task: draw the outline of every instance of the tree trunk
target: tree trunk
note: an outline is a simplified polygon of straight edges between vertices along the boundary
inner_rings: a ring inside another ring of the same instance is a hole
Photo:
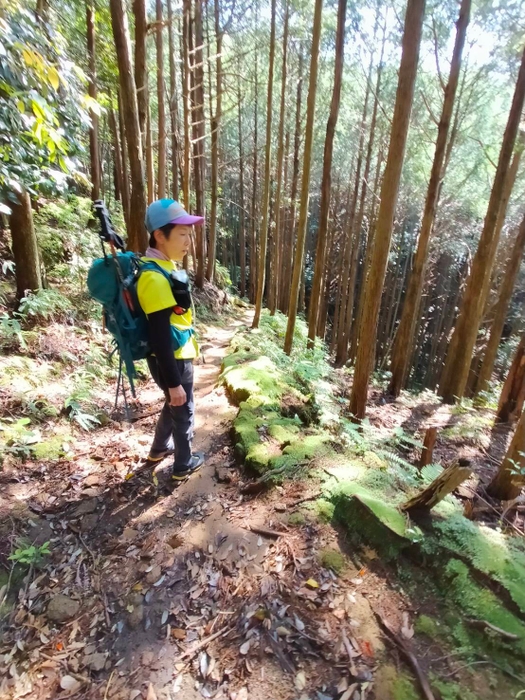
[[[122,167],[122,191],[121,189],[124,219],[126,224],[126,229],[129,230],[130,222],[130,197],[129,176],[125,129],[123,112],[124,112],[121,96],[119,90],[118,99],[118,123],[120,138],[121,159]]]
[[[525,247],[525,216],[522,221],[510,256],[507,263],[497,302],[494,308],[494,316],[491,327],[489,340],[485,352],[477,383],[476,394],[487,389],[491,378],[507,314],[512,297],[515,284],[521,264]]]
[[[42,283],[37,240],[33,224],[33,220],[30,197],[26,190],[16,196],[18,203],[10,202],[11,213],[10,218],[10,227],[12,242],[12,248],[15,265],[15,271],[17,295],[18,300],[24,297],[27,291],[36,291],[42,287]]]
[[[131,63],[129,31],[126,11],[122,0],[110,0],[111,18],[119,71],[119,82],[124,110],[124,119],[131,175],[130,212],[128,234],[128,248],[135,251],[142,251],[146,249],[148,240],[144,224],[145,213],[144,180],[141,135],[138,114],[137,97]]]
[[[460,311],[449,346],[439,390],[440,394],[446,402],[453,403],[456,398],[464,395],[474,347],[487,297],[498,240],[497,221],[505,188],[505,183],[522,113],[525,95],[525,49],[522,55],[521,64],[512,104],[505,132],[483,229],[477,250],[473,260]]]
[[[259,239],[259,259],[257,281],[257,291],[255,312],[251,328],[258,328],[261,314],[266,275],[266,262],[268,235],[268,221],[270,197],[271,155],[272,125],[273,83],[275,50],[276,0],[271,1],[271,27],[267,105],[265,164],[263,198],[261,203],[262,213],[262,220]]]
[[[119,135],[119,131],[114,110],[110,108],[109,113],[109,122],[113,138],[114,150],[115,177],[119,192],[124,215],[124,220],[127,222],[129,214],[129,190],[124,175],[124,170],[122,160],[122,150]]]
[[[219,186],[218,182],[219,160],[219,137],[222,113],[222,61],[221,57],[224,32],[220,25],[219,2],[215,0],[214,5],[214,18],[216,41],[216,92],[215,113],[211,119],[211,204],[209,238],[208,260],[206,273],[206,277],[209,281],[213,281],[215,270],[216,250],[217,213]]]
[[[521,415],[525,398],[525,336],[523,336],[517,350],[507,377],[502,390],[498,406],[497,417],[497,421],[503,423],[509,423],[517,420]]]
[[[308,93],[304,152],[303,159],[303,170],[301,186],[301,195],[296,247],[289,303],[288,320],[284,346],[285,351],[289,356],[292,350],[299,295],[299,289],[303,275],[305,242],[308,219],[310,174],[315,112],[318,71],[319,48],[321,29],[323,0],[315,0],[315,4]]]
[[[183,4],[182,43],[183,68],[182,72],[183,84],[182,82],[183,105],[184,140],[183,171],[183,181],[182,185],[183,193],[183,202],[185,207],[189,212],[190,206],[191,148],[190,133],[191,115],[190,92],[190,72],[191,72],[189,55],[191,22],[191,9],[190,0],[184,0]]]
[[[303,68],[304,58],[301,50],[299,54],[298,78],[297,82],[295,123],[294,134],[294,146],[292,176],[290,198],[290,209],[288,218],[287,235],[288,247],[289,253],[286,257],[284,279],[288,281],[283,286],[283,293],[281,310],[284,312],[288,311],[290,292],[290,287],[289,282],[292,272],[295,247],[296,227],[297,194],[298,190],[300,157],[301,131],[302,92],[303,84]]]
[[[238,101],[238,125],[239,147],[239,199],[240,203],[239,220],[239,236],[240,258],[240,294],[243,299],[246,295],[246,242],[245,219],[245,212],[244,208],[245,204],[244,179],[244,157],[243,138],[242,117],[241,94],[241,86],[239,80],[237,97]]]
[[[470,19],[471,0],[462,0],[459,16],[456,26],[457,30],[448,83],[445,89],[442,111],[438,129],[434,159],[427,192],[421,228],[409,283],[404,302],[402,315],[393,346],[391,365],[392,375],[387,393],[397,397],[405,385],[409,367],[410,356],[406,348],[412,343],[424,280],[431,234],[433,228],[441,183],[444,176],[443,166],[451,119],[453,111],[461,65],[461,61],[467,29]]]
[[[191,110],[193,117],[193,155],[196,208],[196,214],[205,216],[205,198],[204,194],[205,172],[204,137],[205,133],[204,96],[204,88],[203,47],[204,43],[202,15],[203,0],[195,0],[194,7],[194,36],[195,42],[194,46],[190,44],[190,53],[193,57],[191,75],[192,79],[191,100]],[[206,256],[206,234],[204,226],[198,226],[195,233],[196,245],[197,267],[195,279],[195,285],[199,288],[203,288]],[[193,42],[193,36],[190,29],[189,36]]]
[[[409,124],[417,69],[425,4],[425,0],[408,0],[406,13],[402,47],[402,54],[388,157],[381,192],[381,200],[377,223],[369,276],[366,282],[364,293],[363,312],[359,332],[358,350],[350,403],[350,410],[356,419],[362,419],[365,414],[367,398],[368,383],[374,366],[375,350],[375,337],[382,292],[390,247],[394,216]]]
[[[270,287],[269,307],[271,315],[274,315],[277,307],[280,287],[282,259],[281,254],[282,239],[283,237],[281,221],[282,189],[284,150],[284,133],[287,68],[288,32],[289,22],[289,3],[285,0],[285,13],[283,39],[283,49],[280,104],[280,111],[278,133],[277,172],[277,180],[275,196],[275,218],[273,254],[272,256],[274,272],[272,276]]]
[[[135,25],[135,39],[134,68],[135,82],[137,94],[137,100],[139,124],[143,144],[147,141],[145,132],[147,116],[148,94],[148,90],[146,64],[146,49],[147,21],[146,4],[145,0],[133,0],[133,10]]]
[[[174,18],[172,4],[173,0],[167,0],[168,18],[169,65],[170,67],[170,97],[169,101],[170,113],[171,137],[171,155],[172,189],[172,197],[178,201],[179,197],[179,167],[178,122],[178,110],[177,87],[176,71],[175,50],[174,27],[173,28]]]
[[[501,500],[510,500],[518,497],[525,483],[524,475],[525,471],[525,412],[523,412],[519,421],[512,441],[504,460],[501,465],[496,475],[490,484],[487,490],[490,495]]]
[[[162,199],[166,197],[166,124],[164,86],[164,61],[163,38],[163,11],[162,0],[156,0],[156,20],[157,24],[156,33],[157,78],[158,125],[158,165],[157,188],[157,198]]]
[[[258,156],[258,92],[259,88],[258,81],[258,52],[257,45],[255,49],[254,70],[254,135],[253,158],[252,181],[251,215],[250,238],[249,277],[249,295],[251,303],[255,303],[257,295],[257,252],[256,229],[257,207]],[[256,0],[255,5],[255,22],[256,28],[258,23],[258,2]]]
[[[318,326],[321,303],[321,293],[324,289],[324,278],[326,259],[328,224],[328,218],[330,207],[333,146],[336,126],[338,120],[344,60],[344,46],[347,0],[339,0],[336,36],[334,75],[334,82],[324,147],[323,170],[321,188],[321,199],[315,259],[315,267],[309,311],[308,346],[313,347]]]
[[[100,191],[101,173],[99,151],[99,126],[97,113],[90,109],[91,126],[89,133],[90,162],[92,189],[91,194],[93,200],[100,199]],[[89,79],[88,88],[88,93],[91,98],[97,100],[96,73],[95,30],[95,16],[94,7],[91,0],[87,0],[86,7],[87,42],[88,62],[88,75]]]
[[[147,200],[148,204],[152,203],[155,199],[155,180],[154,167],[153,148],[152,137],[151,114],[150,104],[148,99],[147,109],[146,130],[146,160],[147,182]]]

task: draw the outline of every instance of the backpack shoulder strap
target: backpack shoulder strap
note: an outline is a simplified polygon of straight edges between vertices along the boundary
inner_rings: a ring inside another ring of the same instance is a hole
[[[161,266],[153,261],[149,260],[147,261],[142,261],[140,262],[138,274],[140,275],[142,272],[149,271],[160,272],[171,284],[171,277],[170,273]]]

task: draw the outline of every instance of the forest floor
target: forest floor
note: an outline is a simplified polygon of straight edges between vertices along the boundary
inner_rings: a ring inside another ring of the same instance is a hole
[[[145,462],[159,406],[159,392],[151,380],[141,386],[131,422],[114,420],[92,433],[76,431],[67,438],[67,454],[57,459],[7,460],[0,474],[0,553],[5,563],[22,535],[35,547],[50,541],[50,554],[22,569],[12,566],[10,575],[0,580],[0,592],[5,620],[0,650],[0,694],[2,698],[98,698],[106,700],[228,698],[232,700],[411,700],[416,697],[408,670],[443,679],[441,698],[515,698],[500,677],[497,682],[473,662],[464,664],[437,638],[414,633],[414,613],[437,612],[413,586],[408,594],[402,581],[371,547],[353,547],[344,530],[300,509],[319,497],[322,479],[288,480],[269,491],[250,495],[250,479],[234,457],[231,429],[237,410],[218,381],[221,364],[234,335],[251,323],[250,309],[231,315],[225,325],[209,325],[201,339],[205,363],[196,364],[196,448],[207,453],[203,469],[176,489],[169,483],[169,459],[152,469]],[[449,409],[419,402],[416,407],[380,405],[372,393],[371,421],[416,430],[431,415],[451,424]],[[449,679],[465,680],[473,695],[458,695]],[[463,447],[475,462],[484,448]],[[407,643],[417,663],[407,662]],[[384,622],[399,632],[391,637]],[[503,437],[496,450],[504,450]]]

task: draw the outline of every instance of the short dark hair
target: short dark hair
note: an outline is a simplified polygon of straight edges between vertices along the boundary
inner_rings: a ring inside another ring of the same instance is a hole
[[[159,230],[162,232],[166,239],[169,239],[171,232],[176,224],[169,223],[154,230]],[[149,246],[156,249],[156,242],[154,234],[154,231],[150,233]]]

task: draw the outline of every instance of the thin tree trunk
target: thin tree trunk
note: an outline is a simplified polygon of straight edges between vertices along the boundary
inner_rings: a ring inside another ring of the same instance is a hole
[[[155,198],[155,177],[154,168],[153,147],[152,138],[151,115],[150,105],[148,100],[147,108],[146,131],[146,159],[147,181],[147,199],[149,205]]]
[[[90,109],[91,126],[89,134],[90,163],[92,188],[91,195],[93,200],[99,199],[100,195],[101,173],[99,151],[99,126],[97,113]],[[89,79],[88,88],[88,94],[93,100],[97,100],[96,71],[95,32],[95,16],[94,7],[91,0],[87,0],[86,7],[87,42],[88,62],[88,75]]]
[[[282,191],[284,148],[285,99],[286,95],[287,67],[288,34],[289,20],[289,3],[285,0],[285,13],[283,37],[283,49],[280,104],[280,110],[278,136],[277,167],[277,180],[275,196],[275,218],[273,254],[272,256],[274,272],[270,281],[270,288],[269,307],[271,315],[274,315],[278,304],[278,297],[280,288],[282,259],[281,250],[283,234],[281,220]]]
[[[124,174],[122,160],[121,144],[120,143],[119,132],[114,110],[110,108],[109,113],[109,117],[110,129],[113,137],[115,174],[115,179],[120,197],[124,214],[125,221],[127,222],[127,213],[129,209],[129,191],[127,187],[127,184],[124,179]]]
[[[201,216],[205,216],[205,198],[204,193],[205,171],[204,140],[204,86],[203,47],[204,43],[202,15],[203,0],[195,0],[194,7],[194,32],[195,44],[190,46],[190,53],[193,57],[191,74],[192,80],[191,99],[193,119],[193,152],[196,211]],[[202,288],[204,281],[206,254],[206,247],[205,226],[200,226],[195,229],[197,267],[195,279],[195,284],[198,288]],[[194,38],[190,29],[189,36],[191,42]]]
[[[518,347],[506,380],[503,387],[498,405],[497,420],[502,423],[506,423],[515,421],[520,418],[523,408],[525,397],[525,336],[524,334]]]
[[[290,207],[287,236],[289,243],[289,254],[286,260],[286,278],[287,282],[283,286],[284,290],[281,308],[283,312],[287,311],[289,305],[290,295],[290,286],[289,282],[293,267],[293,262],[295,247],[297,198],[299,178],[300,153],[301,135],[301,123],[303,76],[303,67],[304,59],[301,51],[299,57],[298,76],[296,98],[296,107],[294,137],[294,149],[292,175],[290,198]]]
[[[148,106],[148,90],[146,66],[146,47],[147,25],[146,3],[145,0],[133,0],[133,10],[135,25],[135,41],[134,64],[134,71],[137,96],[138,116],[142,142],[146,143],[146,134],[145,134]]]
[[[522,55],[521,64],[512,104],[505,132],[483,229],[464,294],[460,311],[449,346],[439,390],[440,394],[446,402],[453,403],[456,398],[464,395],[474,347],[487,297],[498,240],[497,221],[505,189],[505,183],[517,135],[525,97],[525,49]]]
[[[284,346],[285,353],[290,355],[292,350],[298,302],[300,282],[303,277],[304,254],[309,205],[309,192],[312,148],[315,117],[315,108],[318,73],[318,63],[322,16],[323,0],[315,0],[310,67],[309,84],[307,103],[307,113],[303,162],[303,170],[301,186],[301,197],[295,256],[291,287],[287,327]]]
[[[514,243],[513,249],[507,263],[497,302],[494,308],[494,316],[491,327],[489,340],[485,352],[477,383],[476,394],[487,389],[491,378],[506,318],[525,248],[525,216],[522,221]]]
[[[239,198],[240,202],[239,221],[239,236],[240,258],[240,290],[241,298],[246,297],[246,242],[245,219],[244,165],[243,131],[242,118],[241,95],[241,86],[239,80],[237,97],[238,101],[238,128],[239,150]]]
[[[158,165],[157,188],[157,198],[162,199],[166,197],[166,128],[164,77],[164,59],[163,36],[163,11],[162,0],[156,0],[156,23],[157,21],[156,36],[157,76],[158,127]]]
[[[12,241],[12,248],[15,265],[15,272],[17,296],[18,301],[24,297],[27,291],[36,291],[42,287],[42,282],[37,239],[34,228],[30,197],[27,190],[15,194],[17,202],[10,201],[11,214],[9,223]]]
[[[408,0],[405,21],[402,49],[402,54],[388,157],[381,192],[381,198],[370,270],[364,292],[363,313],[359,330],[358,350],[350,403],[350,411],[356,419],[362,419],[365,415],[368,385],[374,364],[377,323],[382,291],[384,283],[390,247],[394,216],[409,124],[417,69],[425,4],[425,0]]]
[[[191,7],[190,0],[184,0],[183,4],[182,43],[183,68],[182,72],[183,116],[184,133],[183,190],[183,199],[184,205],[189,212],[190,209],[190,174],[191,158],[190,125],[191,115],[190,92],[190,63],[189,54],[191,23]]]
[[[271,5],[271,26],[267,105],[266,139],[264,185],[262,204],[262,220],[259,239],[259,261],[258,268],[256,305],[252,328],[258,328],[262,309],[266,274],[266,260],[268,236],[268,222],[270,194],[271,152],[272,130],[273,77],[274,73],[275,46],[276,0],[272,0]]]
[[[179,200],[179,167],[178,122],[178,110],[177,87],[174,30],[173,24],[174,20],[173,9],[172,4],[174,0],[167,0],[168,18],[169,65],[170,67],[170,97],[169,101],[171,133],[171,150],[172,196],[175,200]]]
[[[124,118],[123,114],[124,110],[119,90],[118,99],[118,122],[120,137],[120,142],[122,169],[122,188],[121,192],[124,218],[126,223],[126,230],[129,230],[130,222],[130,196],[129,177],[128,162]]]
[[[251,213],[250,240],[249,279],[250,302],[255,303],[257,292],[257,252],[256,229],[257,207],[258,154],[258,92],[259,88],[258,79],[258,52],[256,46],[254,64],[254,134],[252,184]],[[255,5],[255,22],[256,28],[258,23],[258,2],[256,0]]]
[[[128,234],[128,248],[135,251],[144,251],[147,246],[147,237],[144,225],[145,212],[144,179],[141,135],[138,114],[137,96],[131,62],[131,53],[127,14],[122,0],[110,0],[110,6],[113,32],[119,70],[119,81],[124,112],[124,118],[131,176],[130,212]]]
[[[332,168],[333,146],[336,126],[338,120],[344,60],[344,46],[347,0],[339,0],[336,36],[334,75],[334,82],[324,147],[323,170],[321,188],[321,199],[315,259],[315,267],[309,311],[308,346],[313,347],[319,322],[319,314],[321,306],[321,293],[324,288],[324,279],[328,232],[328,222],[331,194]]]
[[[525,412],[523,412],[517,426],[513,439],[505,457],[496,475],[490,484],[487,490],[490,495],[501,500],[510,500],[519,496],[525,483],[524,472],[525,474]]]
[[[214,5],[214,19],[216,39],[216,90],[215,113],[211,119],[211,203],[208,258],[206,277],[209,281],[213,281],[215,270],[218,193],[219,149],[219,137],[222,114],[222,61],[221,57],[224,32],[220,25],[219,2],[215,0]]]
[[[397,331],[392,353],[391,368],[392,374],[388,390],[391,395],[398,397],[406,382],[410,357],[406,350],[412,342],[424,280],[430,242],[436,211],[441,182],[444,176],[443,166],[451,119],[453,111],[467,29],[470,19],[471,0],[462,0],[459,16],[456,24],[457,30],[448,83],[445,89],[442,111],[438,129],[434,159],[428,187],[421,228],[409,283],[403,306],[402,317]]]

